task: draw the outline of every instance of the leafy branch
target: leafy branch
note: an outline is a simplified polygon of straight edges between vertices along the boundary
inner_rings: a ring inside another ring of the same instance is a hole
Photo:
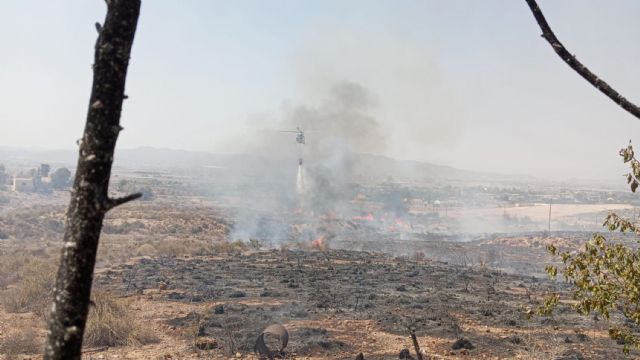
[[[629,163],[631,170],[626,176],[627,182],[630,186],[632,192],[635,192],[638,187],[640,183],[640,162],[635,158],[635,154],[632,146],[630,141],[628,146],[620,150],[619,154],[622,156],[625,163]]]
[[[610,337],[624,345],[624,351],[628,353],[630,345],[640,348],[640,336],[635,331],[640,324],[640,251],[619,242],[607,241],[603,235],[597,233],[585,245],[583,250],[572,253],[565,251],[561,253],[555,245],[549,245],[547,249],[554,256],[560,257],[563,264],[560,272],[565,281],[569,282],[573,285],[572,296],[577,302],[572,306],[580,315],[588,315],[595,312],[608,319],[614,314],[618,314],[629,320],[634,326],[628,327],[614,326],[609,329]],[[640,235],[640,229],[635,222],[611,212],[603,224],[608,230]],[[640,164],[635,158],[632,146],[621,150],[620,155],[626,163],[630,163],[631,172],[626,176],[633,192],[638,186],[638,171]],[[538,313],[542,315],[550,314],[561,300],[558,293],[546,295],[543,305],[538,308]],[[558,276],[558,267],[547,265],[546,270],[551,278]]]

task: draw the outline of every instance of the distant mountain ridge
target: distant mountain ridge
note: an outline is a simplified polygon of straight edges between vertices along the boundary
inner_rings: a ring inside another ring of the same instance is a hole
[[[290,169],[295,172],[296,164],[289,159],[276,159],[254,154],[217,154],[205,152],[146,147],[127,149],[116,149],[114,169],[141,170],[183,170],[207,168],[241,172],[246,174],[255,175],[262,173],[273,173],[274,169]],[[350,157],[353,175],[373,182],[396,181],[444,181],[490,183],[499,182],[518,183],[543,181],[531,176],[498,174],[464,170],[448,166],[409,160],[398,160],[379,155],[363,154],[355,154]],[[74,168],[77,160],[77,150],[53,150],[0,147],[0,162],[11,166],[34,167],[42,163],[49,163],[55,167],[63,166]],[[313,166],[312,160],[309,166]]]
[[[526,182],[530,183],[544,181],[532,176],[524,175],[504,174],[466,170],[456,168],[449,166],[411,160],[398,160],[380,155],[360,154],[358,156],[356,166],[367,169],[371,176],[383,179],[387,176],[391,176],[394,180],[401,180],[405,179],[409,181],[414,180],[451,180],[469,182],[505,182],[513,183]]]

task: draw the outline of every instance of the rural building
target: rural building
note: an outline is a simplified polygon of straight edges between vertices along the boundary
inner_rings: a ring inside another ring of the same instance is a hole
[[[12,190],[18,192],[34,192],[35,190],[34,182],[33,178],[15,177],[13,179],[13,183]]]

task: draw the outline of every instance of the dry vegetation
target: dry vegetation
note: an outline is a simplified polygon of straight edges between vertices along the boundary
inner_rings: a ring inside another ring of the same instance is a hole
[[[404,347],[411,348],[406,326],[414,326],[423,347],[432,358],[509,358],[556,359],[573,352],[587,358],[619,355],[622,348],[607,338],[605,324],[573,315],[565,305],[557,315],[527,320],[526,310],[537,306],[546,290],[562,288],[548,281],[515,275],[509,275],[482,267],[455,266],[432,262],[423,258],[395,257],[379,254],[338,250],[317,251],[285,249],[277,251],[246,251],[237,256],[140,259],[133,263],[115,267],[99,275],[96,281],[102,286],[136,299],[135,306],[152,319],[160,333],[171,338],[162,342],[173,345],[162,354],[147,350],[144,354],[167,355],[176,358],[196,358],[197,343],[212,345],[205,357],[222,359],[239,352],[242,358],[249,358],[255,338],[265,326],[277,322],[285,324],[290,332],[289,357],[294,358],[325,359],[330,357],[353,358],[359,352],[365,353],[367,359],[394,359]],[[469,341],[474,348],[453,348],[460,338]]]
[[[496,268],[530,274],[535,268],[542,272],[546,257],[545,246],[551,241],[569,250],[579,245],[585,234],[557,233],[553,239],[542,233],[507,236],[485,235],[465,243],[419,235],[407,234],[402,238],[375,233],[343,233],[344,240],[334,239],[320,247],[310,242],[284,243],[278,251],[264,251],[260,241],[230,241],[231,220],[211,205],[161,199],[127,205],[109,214],[100,244],[94,293],[85,342],[91,357],[149,359],[228,358],[239,351],[241,358],[250,358],[254,339],[264,326],[277,321],[285,324],[290,331],[289,357],[298,359],[353,358],[362,351],[367,359],[395,359],[403,348],[412,348],[405,325],[414,321],[421,345],[434,358],[505,358],[556,359],[573,350],[587,357],[619,356],[619,346],[609,340],[600,322],[579,320],[565,311],[553,317],[525,321],[523,306],[535,307],[551,283],[526,276],[506,275]],[[44,333],[44,321],[62,234],[57,225],[49,229],[49,217],[59,222],[65,207],[53,204],[46,210],[29,202],[15,212],[0,208],[0,223],[8,236],[0,242],[0,343],[6,358],[39,353]],[[459,336],[471,341],[476,348],[452,350],[451,345]],[[360,254],[337,248],[365,250]]]
[[[158,338],[151,329],[145,326],[137,319],[132,314],[130,309],[131,301],[127,299],[118,298],[109,292],[103,290],[97,289],[92,292],[92,304],[85,332],[84,345],[90,347],[95,347],[108,346],[108,347],[129,345],[136,346],[157,342]]]
[[[60,239],[64,229],[64,217],[65,205],[43,206],[29,203],[27,206],[18,208],[3,216],[0,216],[0,229],[2,229],[2,239],[18,239],[31,241],[49,239]]]
[[[0,228],[2,232],[0,240],[0,316],[0,350],[0,359],[12,359],[22,354],[36,354],[41,351],[44,325],[50,304],[63,229],[64,206],[65,196],[49,198],[31,195],[8,194],[8,199],[4,205],[12,205],[0,209]],[[219,212],[208,208],[192,208],[188,211],[163,204],[141,202],[112,212],[106,220],[98,257],[98,270],[130,261],[138,257],[185,257],[219,255],[236,255],[248,249],[243,242],[228,242],[229,223]],[[85,347],[138,346],[158,342],[158,336],[131,307],[131,299],[96,288],[93,294],[94,305],[90,310],[85,341]],[[49,206],[41,206],[44,200],[49,201]]]
[[[13,323],[5,329],[0,328],[0,354],[4,354],[6,359],[14,359],[20,354],[36,354],[41,351],[43,338],[35,329],[42,330],[49,310],[56,270],[55,262],[51,259],[12,254],[0,257],[0,276],[6,289],[1,292],[2,306],[8,315],[33,314],[34,318]],[[152,330],[144,326],[142,322],[134,316],[130,306],[131,300],[117,297],[110,293],[99,289],[94,289],[92,298],[93,302],[86,330],[85,345],[89,347],[139,345],[157,342],[158,339]]]
[[[55,262],[49,259],[45,259],[30,257],[19,257],[6,262],[11,264],[10,268],[14,272],[13,285],[3,292],[2,303],[6,310],[13,313],[24,312],[32,312],[43,318],[46,316],[51,302],[51,297],[54,284],[56,269]],[[12,279],[8,275],[6,279]]]
[[[4,360],[9,360],[18,359],[20,354],[35,354],[41,352],[43,346],[43,342],[35,331],[36,325],[30,323],[18,324],[6,334],[0,342],[0,354],[4,354]]]

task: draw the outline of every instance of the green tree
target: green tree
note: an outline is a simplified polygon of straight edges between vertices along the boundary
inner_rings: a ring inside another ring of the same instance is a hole
[[[600,234],[596,234],[585,245],[583,250],[575,252],[561,252],[553,245],[548,246],[549,253],[560,258],[563,264],[559,269],[555,266],[546,266],[547,273],[553,278],[560,273],[565,280],[573,285],[572,296],[577,302],[572,306],[579,314],[586,315],[597,313],[608,319],[613,315],[620,315],[628,320],[623,324],[609,328],[609,335],[620,344],[624,344],[624,351],[628,353],[630,345],[640,348],[640,279],[640,249],[618,241],[610,241]],[[640,183],[640,163],[634,155],[633,147],[630,145],[619,152],[625,162],[630,165],[631,171],[625,176],[632,192],[636,191]],[[603,225],[610,231],[640,234],[640,224],[611,212],[606,218]],[[561,299],[558,293],[553,293],[546,297],[543,305],[537,310],[541,314],[550,314]]]
[[[155,194],[153,192],[150,187],[147,186],[140,188],[138,192],[142,194],[141,199],[141,200],[146,201],[150,201],[154,199],[155,198]]]
[[[71,176],[71,172],[66,168],[59,168],[51,174],[51,184],[53,188],[58,189],[66,189],[69,185],[69,181]]]
[[[128,192],[130,187],[129,184],[129,183],[126,179],[122,179],[117,183],[116,188],[117,190],[123,192]]]
[[[2,164],[0,164],[0,189],[2,189],[6,183],[8,179],[8,175],[6,172],[5,166]]]

